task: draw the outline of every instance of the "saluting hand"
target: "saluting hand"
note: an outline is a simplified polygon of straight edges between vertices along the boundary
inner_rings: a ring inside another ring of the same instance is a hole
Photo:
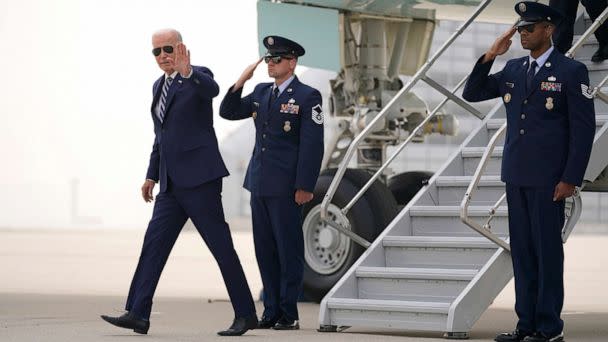
[[[574,195],[575,191],[575,185],[570,184],[560,181],[556,187],[555,188],[553,197],[553,201],[560,201],[568,197],[570,197]]]
[[[153,195],[153,191],[155,184],[156,183],[152,180],[147,179],[142,186],[141,190],[142,192],[142,196],[145,202],[150,202],[154,199]]]
[[[241,88],[245,83],[245,82],[253,77],[254,72],[263,59],[264,58],[261,58],[257,60],[257,61],[250,65],[245,69],[240,77],[233,87],[233,92],[234,92]]]
[[[302,205],[312,200],[314,196],[314,194],[306,191],[304,190],[298,189],[295,194],[295,201],[298,205]]]
[[[483,62],[484,63],[488,62],[496,57],[505,53],[508,51],[512,43],[511,39],[517,30],[517,27],[512,27],[504,33],[499,37],[496,40],[490,48],[486,53],[484,57]]]
[[[175,58],[168,57],[169,61],[173,64],[175,70],[178,71],[181,76],[188,76],[191,70],[190,57],[190,53],[186,47],[183,43],[178,43],[175,50]]]

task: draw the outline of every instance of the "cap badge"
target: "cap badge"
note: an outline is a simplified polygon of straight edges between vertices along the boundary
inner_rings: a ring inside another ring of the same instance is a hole
[[[526,4],[522,2],[519,4],[519,8],[520,12],[525,12],[527,8],[526,9]]]
[[[273,37],[268,37],[267,40],[268,45],[274,45],[274,41]]]

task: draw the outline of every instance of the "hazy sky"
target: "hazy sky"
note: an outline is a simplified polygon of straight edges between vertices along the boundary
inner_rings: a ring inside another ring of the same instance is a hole
[[[246,66],[257,58],[256,0],[209,1],[103,0],[84,1],[0,0],[0,51],[4,68],[0,89],[0,113],[3,123],[0,127],[0,153],[4,156],[0,174],[0,227],[75,227],[86,226],[117,227],[142,226],[149,218],[151,207],[139,198],[139,188],[144,179],[153,138],[150,105],[153,81],[161,75],[151,53],[151,34],[159,28],[172,27],[180,30],[191,53],[193,64],[209,66],[214,73],[222,91],[214,103],[216,110],[224,93]],[[215,125],[220,138],[239,124],[221,119],[216,115]],[[79,208],[72,208],[72,189],[70,184],[78,179]],[[246,89],[267,78],[263,66]],[[73,213],[81,218],[72,223]],[[97,220],[102,215],[103,223]]]

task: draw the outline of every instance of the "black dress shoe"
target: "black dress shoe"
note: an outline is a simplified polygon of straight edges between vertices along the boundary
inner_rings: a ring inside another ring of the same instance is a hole
[[[264,316],[258,323],[257,329],[268,329],[273,328],[277,321],[277,319],[271,319]]]
[[[499,335],[496,336],[494,340],[498,342],[518,342],[522,341],[527,337],[532,336],[533,334],[529,332],[524,332],[520,330],[516,330],[510,333],[503,333]]]
[[[523,341],[526,342],[560,342],[564,341],[564,335],[562,331],[561,333],[551,336],[547,336],[543,334],[538,333],[531,336],[526,337]]]
[[[216,334],[223,336],[238,336],[243,335],[246,331],[254,329],[258,326],[258,318],[254,315],[252,316],[235,318],[231,326],[226,330],[221,331]]]
[[[275,330],[296,330],[300,329],[298,320],[291,320],[284,318],[280,318],[277,322],[272,328]]]
[[[128,312],[118,317],[114,317],[103,315],[100,317],[105,321],[109,323],[122,328],[131,329],[135,332],[141,334],[147,334],[150,324],[149,320],[140,319]]]
[[[599,48],[594,54],[591,58],[592,62],[601,62],[606,59],[608,59],[608,44],[603,45],[602,43]]]

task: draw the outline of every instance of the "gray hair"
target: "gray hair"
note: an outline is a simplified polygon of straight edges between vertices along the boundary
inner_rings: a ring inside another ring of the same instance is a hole
[[[174,29],[170,28],[165,28],[167,29],[162,29],[155,32],[154,31],[153,37],[155,36],[167,34],[171,34],[174,35],[179,43],[183,42],[181,33],[178,31]]]

